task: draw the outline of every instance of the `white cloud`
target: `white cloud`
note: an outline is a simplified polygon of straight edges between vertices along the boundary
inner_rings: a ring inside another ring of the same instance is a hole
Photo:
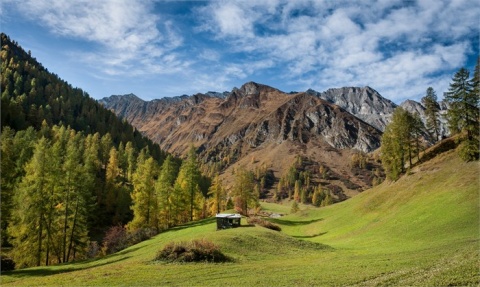
[[[85,61],[108,75],[159,73],[171,73],[176,71],[176,67],[188,65],[188,61],[180,61],[174,50],[182,45],[183,39],[175,29],[172,23],[151,12],[154,2],[137,0],[104,0],[100,1],[80,0],[75,1],[61,0],[29,0],[16,2],[17,8],[33,20],[37,21],[48,28],[55,34],[76,40],[86,40],[95,45],[91,51],[79,50],[71,52],[80,61]]]
[[[208,31],[212,32],[235,52],[257,54],[266,59],[270,59],[289,82],[298,82],[311,87],[323,89],[337,86],[354,85],[369,85],[377,89],[385,96],[394,100],[421,97],[428,85],[436,85],[443,88],[448,85],[440,81],[451,78],[452,70],[464,65],[472,43],[471,37],[478,36],[478,20],[480,16],[480,8],[461,0],[456,1],[422,0],[417,2],[393,1],[362,1],[354,3],[350,1],[279,1],[271,1],[269,5],[261,6],[254,1],[214,2],[201,10],[205,22],[209,27]],[[224,23],[225,16],[233,20],[241,16],[241,20]],[[225,13],[217,11],[229,11]]]

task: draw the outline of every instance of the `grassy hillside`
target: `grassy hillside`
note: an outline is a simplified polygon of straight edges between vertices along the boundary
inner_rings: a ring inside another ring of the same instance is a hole
[[[2,286],[85,285],[228,286],[249,286],[377,285],[478,285],[480,281],[479,268],[479,162],[463,163],[454,152],[447,152],[415,168],[412,173],[393,183],[385,183],[344,202],[324,208],[303,207],[302,211],[273,220],[282,227],[282,233],[259,227],[243,227],[231,230],[215,231],[215,221],[210,219],[175,228],[111,256],[91,261],[49,267],[31,268],[1,275]],[[199,263],[191,264],[166,264],[152,261],[158,251],[168,242],[190,240],[195,238],[206,238],[218,244],[223,252],[234,259],[232,263],[214,264]],[[282,213],[289,213],[288,205],[265,204],[263,208]]]

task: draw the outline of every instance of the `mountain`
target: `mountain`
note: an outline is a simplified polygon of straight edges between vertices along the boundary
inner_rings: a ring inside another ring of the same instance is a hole
[[[144,101],[133,95],[113,96],[99,100],[105,107],[112,110],[120,117],[125,119],[164,149],[178,155],[184,155],[192,144],[198,148],[200,158],[206,165],[215,166],[223,172],[227,185],[232,183],[230,176],[236,167],[244,167],[251,169],[266,167],[277,179],[285,175],[299,156],[303,161],[301,169],[312,173],[312,182],[322,183],[318,172],[320,166],[327,167],[330,175],[328,182],[322,182],[337,192],[337,198],[343,199],[372,185],[372,169],[379,168],[379,164],[372,162],[369,166],[370,170],[359,172],[350,166],[350,161],[353,154],[359,152],[368,153],[380,147],[381,131],[335,104],[309,92],[291,93],[287,94],[275,88],[253,82],[249,82],[242,86],[220,96],[211,93],[148,101]]]
[[[154,157],[159,160],[166,157],[165,153],[149,139],[143,136],[128,123],[122,120],[109,110],[105,108],[80,88],[75,88],[58,76],[50,72],[15,41],[5,34],[1,32],[1,70],[2,74],[1,85],[1,128],[8,126],[18,131],[32,127],[38,130],[42,127],[43,120],[49,126],[62,124],[68,126],[77,131],[81,131],[87,134],[93,134],[97,132],[101,135],[109,134],[117,147],[121,142],[125,143],[129,141],[139,150],[147,146]],[[125,101],[133,102],[133,95],[122,97]]]
[[[355,116],[359,118],[380,130],[383,131],[386,125],[388,124],[390,117],[397,105],[391,101],[381,96],[374,88],[368,87],[353,87],[333,88],[321,93],[313,90],[308,90],[307,93],[313,95],[339,106]]]

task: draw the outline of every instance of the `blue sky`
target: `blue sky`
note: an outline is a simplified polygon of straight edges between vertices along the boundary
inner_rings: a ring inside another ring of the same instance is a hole
[[[398,103],[406,99],[420,100],[429,86],[435,89],[440,100],[448,87],[454,73],[462,66],[472,70],[479,52],[480,5],[475,1],[451,0],[398,1],[394,0],[362,1],[340,0],[335,1],[279,0],[209,1],[87,0],[2,0],[0,14],[1,31],[17,41],[48,69],[75,86],[81,88],[97,99],[116,94],[133,93],[146,100],[212,91],[228,91],[249,81],[270,85],[286,92],[313,89],[318,91],[345,86],[370,86],[386,97]]]

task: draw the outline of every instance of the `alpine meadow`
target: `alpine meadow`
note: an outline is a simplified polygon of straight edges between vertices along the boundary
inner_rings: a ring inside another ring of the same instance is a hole
[[[311,0],[294,2],[278,0],[261,3],[250,1],[115,1],[93,2],[28,0],[24,7],[12,0],[1,4],[0,14],[6,30],[1,33],[1,155],[0,282],[2,286],[480,286],[480,63],[478,52],[478,28],[471,25],[480,13],[480,8],[464,9],[467,3],[417,1],[410,3],[341,4]],[[433,15],[440,19],[438,25],[430,23]]]

